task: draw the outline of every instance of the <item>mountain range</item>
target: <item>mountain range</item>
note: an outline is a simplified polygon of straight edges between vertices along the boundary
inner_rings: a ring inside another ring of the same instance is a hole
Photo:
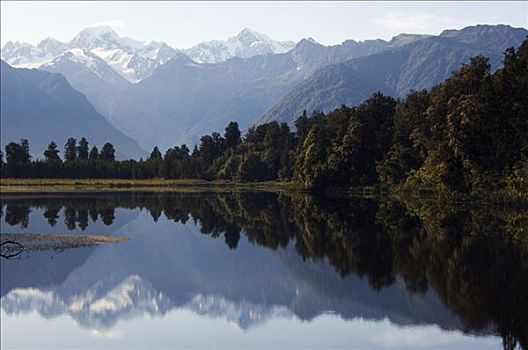
[[[461,30],[446,30],[439,35],[425,38],[379,53],[354,59],[335,65],[330,65],[316,72],[297,86],[267,110],[255,123],[258,124],[274,120],[291,123],[305,110],[309,113],[317,110],[326,112],[341,105],[354,105],[361,102],[377,91],[399,98],[405,97],[411,90],[430,89],[447,78],[473,56],[480,55],[488,57],[492,70],[497,69],[502,61],[504,51],[510,47],[517,47],[528,36],[527,29],[498,26],[480,26],[468,27]]]
[[[202,43],[188,49],[175,49],[163,42],[145,42],[126,37],[120,37],[114,29],[105,25],[84,27],[69,43],[64,43],[52,38],[43,39],[36,47],[28,43],[8,42],[2,49],[2,59],[15,68],[34,68],[53,69],[57,61],[68,59],[73,62],[81,61],[89,68],[93,65],[97,65],[98,59],[104,61],[116,72],[131,83],[136,83],[152,75],[153,71],[178,53],[184,53],[193,60],[200,63],[218,63],[233,57],[241,57],[246,58],[251,56],[288,52],[296,45],[291,41],[276,41],[261,33],[245,28],[236,35],[224,40],[214,40]],[[98,69],[94,67],[94,72],[99,75]]]
[[[23,68],[32,67],[64,75],[72,87],[84,94],[93,107],[117,129],[138,142],[145,151],[156,145],[162,149],[183,143],[194,145],[202,135],[216,131],[222,132],[229,121],[234,120],[244,129],[254,124],[276,120],[291,123],[305,110],[310,113],[316,110],[327,111],[343,104],[351,105],[360,102],[377,90],[396,97],[403,97],[411,90],[431,87],[444,80],[472,56],[482,54],[488,57],[493,68],[498,68],[504,49],[519,46],[528,34],[526,29],[500,25],[479,25],[458,30],[447,30],[436,36],[408,34],[401,34],[390,40],[345,41],[340,45],[324,46],[309,38],[297,42],[277,41],[247,28],[226,40],[213,40],[184,50],[172,48],[162,42],[144,42],[120,36],[110,27],[87,27],[66,44],[53,39],[46,39],[35,47],[25,43],[7,43],[2,49],[2,59],[14,67]]]

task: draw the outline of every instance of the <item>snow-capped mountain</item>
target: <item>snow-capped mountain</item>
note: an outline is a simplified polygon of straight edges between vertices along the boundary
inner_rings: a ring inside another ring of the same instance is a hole
[[[47,68],[52,67],[59,57],[66,54],[76,58],[78,62],[86,63],[89,68],[95,68],[94,57],[98,57],[112,68],[117,73],[130,82],[135,83],[151,75],[154,70],[167,61],[178,51],[161,42],[144,42],[125,37],[120,37],[110,26],[93,26],[82,29],[69,43],[63,43],[52,38],[48,38],[39,43],[36,47],[28,43],[8,42],[2,49],[0,57],[12,66],[18,68]]]
[[[244,29],[235,36],[230,37],[226,40],[214,40],[207,42],[201,43],[183,52],[195,61],[201,63],[216,63],[221,62],[233,57],[237,57],[246,58],[259,55],[282,53],[290,51],[296,44],[292,41],[276,41],[263,34],[244,27]]]
[[[129,81],[135,83],[151,75],[155,69],[170,59],[177,51],[162,42],[144,42],[125,37],[120,37],[111,27],[105,26],[98,26],[85,28],[74,37],[68,46],[81,48],[89,51],[102,59],[123,77]]]
[[[90,329],[103,330],[111,328],[120,320],[128,319],[143,315],[155,316],[164,314],[173,307],[169,299],[153,288],[151,284],[137,276],[130,276],[115,286],[110,287],[100,283],[93,286],[82,294],[66,297],[52,290],[33,288],[18,288],[13,290],[1,299],[1,307],[9,314],[31,312],[35,311],[48,318],[68,314],[82,326]]]
[[[150,317],[162,316],[172,310],[179,309],[187,309],[199,315],[223,319],[232,322],[242,329],[247,329],[260,325],[273,318],[289,318],[295,315],[285,306],[258,304],[243,300],[239,301],[233,301],[220,296],[198,294],[185,304],[177,305],[160,291],[156,291],[150,283],[136,275],[132,275],[114,286],[106,285],[102,282],[95,284],[89,289],[80,294],[68,295],[61,289],[57,290],[44,288],[15,288],[0,299],[2,309],[8,314],[19,314],[35,312],[47,318],[51,318],[63,315],[68,315],[84,328],[101,331],[109,330],[120,321],[146,315]]]
[[[39,48],[40,44],[36,47],[27,43],[13,42],[9,42],[1,49],[1,58],[12,66],[18,68],[36,68],[45,62],[50,60],[54,57],[51,53]]]
[[[196,62],[205,63],[214,63],[221,62],[233,57],[247,58],[252,56],[286,52],[292,49],[296,43],[289,41],[276,41],[265,35],[246,28],[236,35],[225,40],[215,40],[199,44],[187,50],[174,49],[163,42],[152,41],[146,42],[119,36],[115,30],[108,26],[97,25],[84,28],[69,43],[64,43],[52,38],[45,39],[36,46],[27,43],[9,42],[1,49],[1,58],[12,66],[18,68],[30,68],[51,67],[59,56],[68,52],[78,57],[80,52],[85,56],[94,55],[100,58],[116,72],[131,83],[136,83],[152,75],[155,69],[162,65],[179,52],[183,52]],[[95,65],[84,60],[91,68]]]
[[[40,68],[45,70],[54,71],[56,67],[61,67],[67,63],[72,64],[78,64],[82,65],[77,69],[83,68],[88,69],[102,79],[112,82],[118,79],[115,72],[107,65],[105,61],[95,54],[87,50],[76,48],[62,52],[52,59],[41,64]]]

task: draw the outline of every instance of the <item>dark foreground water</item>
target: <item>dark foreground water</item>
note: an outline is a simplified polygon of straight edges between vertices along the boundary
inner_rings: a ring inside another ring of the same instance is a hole
[[[104,234],[131,238],[128,242],[96,247],[59,251],[27,252],[15,259],[1,259],[1,348],[426,348],[492,348],[528,346],[528,243],[521,238],[526,235],[526,212],[499,209],[456,207],[434,204],[380,200],[266,193],[198,194],[99,193],[94,194],[32,195],[2,195],[1,233],[67,233]]]

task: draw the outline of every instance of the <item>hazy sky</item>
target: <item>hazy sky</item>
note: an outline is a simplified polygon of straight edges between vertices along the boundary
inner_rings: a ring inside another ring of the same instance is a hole
[[[528,27],[528,1],[504,2],[412,2],[233,2],[121,2],[11,2],[1,1],[1,46],[8,41],[23,41],[36,44],[47,36],[68,42],[82,27],[98,23],[109,23],[121,35],[144,40],[162,40],[174,47],[185,48],[202,41],[226,38],[246,27],[265,33],[274,38],[298,41],[304,37],[311,37],[324,44],[337,44],[347,39],[360,40],[378,38],[388,39],[401,32],[414,33],[437,34],[444,29],[455,29],[476,24],[507,24],[517,27]]]

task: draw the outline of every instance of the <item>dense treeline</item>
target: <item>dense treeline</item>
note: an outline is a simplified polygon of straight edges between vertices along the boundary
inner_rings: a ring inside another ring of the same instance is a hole
[[[528,65],[528,39],[518,50],[509,49],[505,54],[503,67],[492,74],[487,59],[480,56],[474,57],[447,80],[430,91],[414,91],[401,102],[377,92],[360,105],[353,107],[343,106],[329,113],[302,114],[295,122],[296,132],[292,132],[287,124],[274,122],[251,127],[242,138],[237,122],[231,122],[226,128],[223,136],[218,133],[203,136],[192,152],[185,144],[166,150],[163,155],[156,146],[147,160],[115,161],[113,145],[106,144],[100,152],[94,147],[89,151],[88,142],[83,137],[78,143],[71,137],[66,144],[62,161],[56,144],[52,141],[44,154],[44,160],[31,161],[28,142],[10,143],[5,148],[6,163],[2,162],[2,177],[106,178],[129,178],[133,179],[170,178],[224,179],[242,181],[297,181],[309,188],[333,186],[361,187],[375,185],[405,189],[431,189],[451,192],[479,194],[485,191],[505,191],[526,193],[528,189]]]
[[[450,78],[430,91],[418,91],[410,93],[404,101],[397,101],[378,93],[357,107],[337,109],[327,115],[318,115],[311,119],[297,120],[301,146],[297,155],[295,165],[295,176],[307,186],[323,186],[330,184],[357,186],[380,185],[404,188],[420,188],[479,194],[485,191],[508,189],[515,192],[528,193],[528,88],[528,40],[518,50],[510,49],[505,53],[503,68],[492,74],[487,59],[479,56],[473,58]]]
[[[115,159],[115,150],[112,144],[106,143],[99,152],[96,145],[89,150],[89,142],[83,137],[78,141],[74,138],[69,138],[65,144],[62,159],[57,144],[52,141],[44,152],[43,159],[32,160],[28,140],[22,139],[20,143],[10,142],[5,148],[5,162],[1,153],[2,176],[18,178],[109,178],[142,179],[162,178],[177,179],[225,179],[242,181],[289,180],[293,177],[289,158],[293,156],[296,138],[285,122],[280,125],[275,122],[251,128],[246,134],[243,141],[237,122],[230,122],[223,137],[219,133],[203,136],[199,145],[191,152],[185,144],[168,149],[164,154],[155,146],[147,159],[119,161]]]
[[[224,241],[229,248],[236,249],[242,237],[246,236],[249,242],[274,249],[290,246],[305,259],[328,262],[340,276],[353,274],[366,279],[373,289],[381,290],[401,281],[412,293],[424,293],[432,289],[461,320],[464,331],[476,333],[494,331],[502,336],[506,349],[513,349],[517,343],[523,348],[528,347],[528,321],[526,317],[528,285],[528,242],[524,239],[528,218],[526,212],[465,206],[452,206],[434,201],[394,201],[384,197],[382,201],[369,199],[290,193],[267,193],[246,192],[235,194],[210,194],[202,196],[182,193],[155,195],[139,192],[130,192],[113,195],[32,197],[3,196],[0,202],[0,215],[7,226],[25,227],[38,216],[43,216],[51,227],[63,222],[69,230],[84,230],[97,221],[110,226],[121,212],[118,208],[136,208],[149,213],[154,221],[172,221],[184,224],[199,224],[202,233]]]

